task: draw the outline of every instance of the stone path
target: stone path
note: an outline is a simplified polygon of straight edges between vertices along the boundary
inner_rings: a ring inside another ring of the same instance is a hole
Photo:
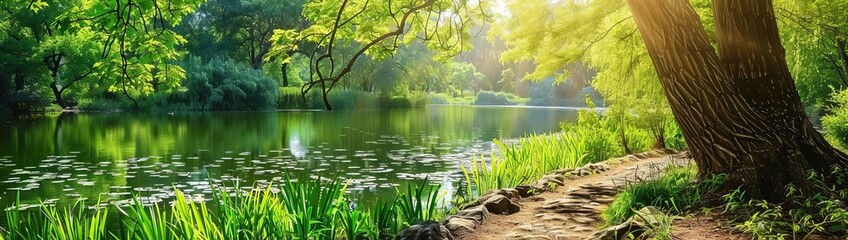
[[[464,235],[461,239],[477,240],[512,239],[588,239],[603,223],[601,213],[613,199],[615,195],[623,186],[636,181],[654,178],[660,174],[662,169],[671,164],[686,164],[685,159],[672,155],[668,156],[656,156],[644,159],[637,159],[633,157],[626,158],[620,163],[612,165],[605,171],[587,176],[571,177],[564,181],[564,186],[535,196],[518,199],[522,211],[509,215],[490,215],[471,233]]]

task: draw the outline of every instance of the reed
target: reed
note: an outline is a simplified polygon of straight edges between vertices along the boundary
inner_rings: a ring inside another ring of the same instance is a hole
[[[348,183],[336,178],[317,178],[301,177],[296,180],[286,176],[277,189],[274,184],[262,187],[255,186],[252,191],[228,190],[213,186],[212,200],[206,201],[191,197],[176,188],[174,201],[170,206],[158,204],[146,204],[135,194],[130,205],[121,207],[103,207],[100,203],[90,206],[81,200],[70,206],[59,207],[44,203],[35,208],[25,209],[21,206],[20,201],[6,211],[6,223],[0,231],[0,240],[15,239],[99,240],[105,239],[161,240],[301,239],[392,239],[401,229],[425,220],[435,220],[443,215],[438,186],[431,186],[427,180],[408,185],[404,190],[397,189],[398,197],[386,199],[370,206],[358,206],[344,194]],[[110,219],[118,219],[117,224],[108,225]]]

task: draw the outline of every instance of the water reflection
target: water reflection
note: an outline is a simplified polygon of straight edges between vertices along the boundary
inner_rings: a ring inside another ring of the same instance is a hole
[[[71,202],[81,197],[114,201],[126,200],[131,192],[138,192],[152,201],[171,199],[173,187],[178,187],[194,198],[210,194],[209,180],[219,183],[239,182],[248,189],[253,182],[266,184],[288,173],[333,176],[351,180],[349,190],[369,198],[394,192],[393,188],[409,181],[428,177],[447,191],[462,190],[455,185],[461,178],[457,164],[470,160],[472,155],[488,153],[492,138],[510,138],[558,130],[558,122],[576,119],[574,110],[553,109],[448,107],[432,107],[425,109],[405,109],[341,112],[184,113],[171,116],[164,114],[65,114],[13,122],[0,128],[0,204],[10,205],[19,191],[23,201],[34,203],[43,200],[60,203]]]

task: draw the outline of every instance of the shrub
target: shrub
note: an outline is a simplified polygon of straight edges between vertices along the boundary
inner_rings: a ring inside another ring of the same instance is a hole
[[[477,93],[477,97],[473,104],[478,105],[514,105],[518,104],[517,100],[518,98],[516,95],[508,93],[501,92],[481,91]]]
[[[679,213],[700,201],[697,191],[691,191],[692,181],[694,180],[697,168],[691,167],[670,167],[664,170],[665,174],[659,179],[641,182],[625,187],[615,198],[608,208],[604,211],[602,215],[607,225],[615,225],[624,222],[633,215],[635,211],[647,206],[654,206],[661,210]]]
[[[747,200],[746,193],[739,189],[724,196],[725,204],[725,213],[735,217],[736,228],[750,234],[756,239],[845,239],[848,235],[848,191],[848,176],[843,168],[833,167],[831,172],[825,174],[810,172],[807,179],[810,183],[810,192],[803,192],[800,188],[790,185],[786,187],[786,201],[779,203],[772,203],[762,200]]]
[[[121,101],[109,98],[87,98],[83,99],[79,102],[78,109],[88,111],[116,111],[124,108],[125,104]]]
[[[833,95],[833,101],[837,104],[831,111],[831,112],[822,118],[822,124],[827,132],[827,137],[839,146],[844,149],[848,146],[848,90],[844,90]]]
[[[330,92],[328,99],[333,108],[337,110],[369,109],[378,107],[377,97],[373,94],[358,90],[344,89],[338,89]],[[310,101],[309,107],[311,108],[324,109],[324,104],[322,99],[320,90],[315,89],[309,93]]]
[[[232,60],[220,58],[215,58],[205,64],[198,58],[191,58],[185,63],[186,77],[183,84],[187,89],[185,99],[189,108],[196,110],[263,110],[275,108],[279,92],[277,82],[258,70],[254,70],[237,64]]]
[[[5,105],[8,105],[10,110],[14,113],[19,113],[17,114],[43,111],[51,105],[51,100],[45,96],[45,94],[26,88],[22,90],[11,93],[5,101]]]
[[[445,94],[431,94],[428,96],[429,100],[429,104],[449,104],[449,97]]]
[[[277,102],[277,107],[283,109],[300,109],[306,107],[306,103],[303,98],[300,87],[279,87],[280,91],[279,96]]]

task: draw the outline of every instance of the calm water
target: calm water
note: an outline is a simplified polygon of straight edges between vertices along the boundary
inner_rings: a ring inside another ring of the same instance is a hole
[[[34,203],[40,201],[68,203],[81,197],[119,204],[129,198],[131,193],[138,193],[150,201],[170,200],[174,186],[195,197],[208,196],[210,192],[210,181],[228,184],[237,182],[248,187],[255,183],[263,184],[280,179],[285,173],[336,176],[352,181],[349,191],[366,199],[394,192],[394,187],[427,176],[448,191],[455,189],[461,177],[459,165],[470,160],[472,155],[489,154],[492,138],[516,138],[527,134],[557,131],[561,121],[574,121],[577,111],[566,109],[538,108],[448,106],[432,106],[424,109],[403,109],[338,112],[244,112],[156,114],[90,114],[54,115],[0,124],[0,204],[10,207],[19,192],[23,202]]]

